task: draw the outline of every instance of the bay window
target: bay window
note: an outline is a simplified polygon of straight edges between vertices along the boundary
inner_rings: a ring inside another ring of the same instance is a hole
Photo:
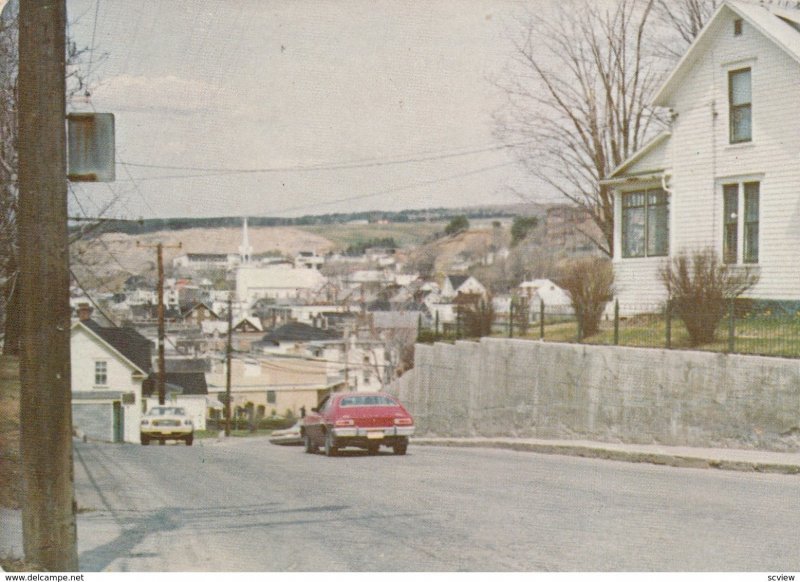
[[[622,254],[623,258],[666,256],[669,251],[669,198],[667,193],[660,189],[647,190],[621,193],[622,207]]]

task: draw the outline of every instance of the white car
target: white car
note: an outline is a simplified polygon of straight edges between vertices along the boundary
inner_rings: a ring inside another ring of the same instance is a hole
[[[291,427],[287,429],[276,430],[271,433],[269,440],[271,443],[281,445],[303,445],[303,439],[301,432],[302,421],[300,420]]]
[[[192,420],[187,415],[184,408],[173,406],[155,406],[146,413],[141,421],[140,438],[142,445],[148,445],[151,440],[157,440],[160,444],[164,444],[166,440],[184,440],[187,446],[192,446],[194,429]]]

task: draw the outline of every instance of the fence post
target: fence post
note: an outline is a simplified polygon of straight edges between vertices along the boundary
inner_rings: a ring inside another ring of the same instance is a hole
[[[734,352],[735,348],[735,311],[734,300],[732,297],[729,302],[729,314],[728,337],[728,353]]]
[[[671,336],[672,306],[671,299],[667,299],[665,309],[666,344],[666,349],[671,349]]]
[[[619,305],[618,298],[616,298],[614,308],[614,337],[613,342],[615,346],[619,344]]]
[[[539,321],[540,329],[540,340],[543,340],[545,335],[544,331],[545,327],[545,306],[544,301],[540,299],[540,317]]]
[[[420,340],[421,335],[422,331],[422,314],[421,311],[418,317],[418,325],[417,342],[421,341]]]
[[[434,340],[437,341],[439,340],[439,312],[437,309],[435,312],[435,333]]]
[[[510,304],[509,320],[508,331],[508,336],[509,338],[513,338],[513,321],[514,309],[514,305],[513,300]]]
[[[577,328],[577,342],[582,342],[583,338],[582,319],[581,315],[576,310]]]

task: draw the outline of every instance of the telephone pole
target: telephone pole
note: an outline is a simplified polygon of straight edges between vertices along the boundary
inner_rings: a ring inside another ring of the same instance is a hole
[[[21,0],[19,11],[19,73],[18,77],[19,163],[19,206],[18,213],[20,264],[21,342],[20,373],[21,379],[20,430],[23,496],[22,502],[23,544],[26,560],[50,571],[78,571],[73,467],[71,397],[69,274],[69,255],[67,221],[66,113],[65,80],[66,0]]]
[[[164,245],[160,242],[155,245],[143,245],[137,242],[137,247],[150,248],[155,248],[157,253],[158,283],[157,287],[158,303],[157,313],[158,319],[158,362],[157,385],[159,404],[164,406],[165,402],[165,324],[164,303],[163,299],[164,293],[164,281],[163,248],[182,248],[182,244],[172,245]]]

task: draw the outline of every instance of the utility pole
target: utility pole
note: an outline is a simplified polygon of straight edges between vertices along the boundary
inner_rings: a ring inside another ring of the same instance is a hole
[[[22,502],[23,544],[26,560],[50,571],[78,571],[74,488],[71,399],[69,274],[69,255],[67,221],[66,111],[65,80],[66,0],[21,0],[19,11],[19,73],[18,77],[19,163],[19,215],[21,342],[20,373],[21,378],[20,431],[23,496]]]
[[[160,242],[155,245],[143,245],[137,242],[137,247],[150,248],[155,248],[157,252],[157,261],[158,283],[157,287],[158,303],[157,311],[158,321],[158,362],[157,385],[159,404],[164,406],[165,402],[165,323],[164,303],[163,299],[164,293],[164,281],[163,248],[181,248],[183,244],[171,245],[164,245]]]
[[[232,353],[232,298],[229,293],[228,302],[228,327],[226,353],[226,388],[225,411],[225,417],[226,421],[225,428],[225,436],[229,438],[231,431],[231,375]]]

